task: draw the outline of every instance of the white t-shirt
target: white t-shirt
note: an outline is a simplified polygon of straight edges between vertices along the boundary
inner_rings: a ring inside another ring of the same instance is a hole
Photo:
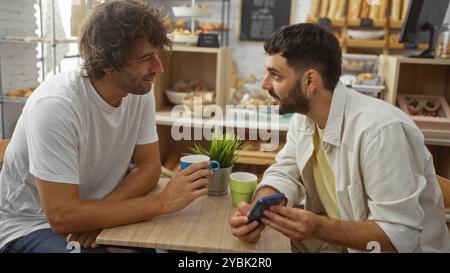
[[[82,77],[80,70],[73,70],[56,76],[42,83],[28,100],[19,119],[5,154],[3,166],[0,176],[0,249],[8,242],[37,230],[50,227],[41,205],[34,177],[58,183],[79,184],[79,198],[88,199],[100,199],[117,187],[124,178],[132,157],[136,145],[152,143],[158,140],[156,129],[154,96],[152,91],[142,96],[130,94],[122,99],[121,105],[115,108],[106,103],[94,89],[88,78]]]

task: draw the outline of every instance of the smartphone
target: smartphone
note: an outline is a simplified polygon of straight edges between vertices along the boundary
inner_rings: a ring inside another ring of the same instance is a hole
[[[286,197],[283,193],[279,193],[275,194],[263,197],[257,201],[255,205],[248,216],[249,222],[255,221],[260,221],[263,215],[264,211],[272,206],[281,204],[282,200]]]

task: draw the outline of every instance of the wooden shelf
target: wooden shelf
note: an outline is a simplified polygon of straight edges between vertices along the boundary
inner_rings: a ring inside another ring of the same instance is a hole
[[[329,26],[336,27],[344,27],[345,25],[345,19],[343,18],[341,19],[330,19],[330,20],[331,25]],[[319,23],[320,18],[307,18],[307,23]]]
[[[394,49],[405,50],[405,44],[401,43],[390,43],[389,45],[389,49]],[[424,44],[420,44],[417,46],[417,50],[426,50],[428,47],[428,45]]]
[[[230,85],[229,79],[231,72],[231,53],[230,48],[225,47],[219,48],[209,48],[182,46],[174,46],[171,51],[165,51],[161,53],[160,59],[165,69],[165,73],[158,75],[155,81],[154,88],[156,109],[158,111],[167,106],[171,105],[165,95],[165,90],[172,89],[177,82],[181,80],[189,83],[198,81],[207,86],[207,89],[214,92],[216,104],[224,108],[229,97]]]
[[[275,150],[271,151],[261,151],[261,150],[265,144],[264,142],[254,141],[245,141],[243,144],[243,149],[235,152],[239,156],[237,162],[237,163],[246,164],[250,164],[268,166],[275,163],[275,158],[278,152],[284,147],[285,143],[280,143],[276,146],[269,145]]]
[[[172,52],[185,52],[204,53],[212,53],[217,54],[220,52],[220,48],[210,48],[200,47],[182,46],[173,46],[172,48]]]
[[[436,59],[416,58],[411,58],[401,57],[397,59],[400,64],[422,64],[441,65],[450,65],[450,59]]]
[[[270,152],[254,151],[240,150],[235,152],[240,156],[247,157],[254,157],[263,158],[274,159],[277,153],[278,152]]]
[[[389,46],[390,49],[405,49],[405,45],[401,43],[390,43]]]
[[[424,135],[425,139],[425,143],[429,145],[448,146],[450,147],[450,131],[437,131],[427,130],[421,129]]]
[[[370,27],[361,26],[361,22],[363,19],[359,18],[355,19],[346,18],[339,20],[330,20],[330,27],[336,28],[341,27],[341,30],[334,29],[333,32],[341,32],[338,39],[343,52],[347,52],[356,49],[363,52],[365,48],[368,52],[374,49],[382,50],[382,55],[387,55],[392,51],[395,53],[401,50],[406,50],[403,44],[396,43],[392,44],[389,44],[389,29],[398,31],[403,25],[403,21],[400,20],[392,21],[388,19],[380,19],[372,20],[374,24]],[[383,40],[369,40],[353,39],[348,36],[347,32],[348,28],[357,28],[361,30],[377,30],[384,29],[385,33]],[[319,23],[320,18],[314,18],[308,17],[306,21],[309,23]],[[422,51],[427,49],[427,45],[419,44],[417,49]]]
[[[264,166],[268,166],[272,165],[275,161],[275,159],[265,158],[259,158],[242,156],[236,160],[236,163],[243,164],[248,164]]]
[[[348,39],[347,42],[347,47],[356,48],[369,48],[382,49],[385,47],[386,41],[384,40],[366,40],[352,39]]]
[[[29,36],[24,37],[16,36],[7,36],[3,37],[4,36],[0,37],[0,42],[17,43],[52,43],[52,42],[51,38],[47,37]],[[62,44],[64,43],[68,44],[73,43],[79,43],[78,38],[58,38],[54,41],[58,44]]]
[[[391,21],[393,20],[389,21],[389,27],[393,29],[401,29],[403,25],[403,21]]]

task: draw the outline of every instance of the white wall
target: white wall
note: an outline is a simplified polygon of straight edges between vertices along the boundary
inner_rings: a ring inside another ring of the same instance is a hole
[[[36,44],[0,42],[0,56],[1,60],[0,64],[2,80],[1,84],[3,92],[14,89],[30,86],[37,83],[37,71]],[[34,15],[35,12],[33,4],[37,1],[33,0],[18,0],[14,1],[6,0],[0,0],[0,37],[11,36],[30,36],[35,35],[35,31],[37,27]]]

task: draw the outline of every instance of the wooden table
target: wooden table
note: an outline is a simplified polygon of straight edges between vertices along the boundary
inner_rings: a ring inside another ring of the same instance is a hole
[[[232,235],[228,222],[235,209],[231,204],[230,194],[222,196],[204,196],[196,200],[181,211],[174,213],[156,217],[147,221],[103,230],[97,239],[97,243],[105,245],[139,247],[200,252],[248,252],[252,253],[283,252],[281,253],[291,252],[290,242],[288,238],[268,227],[265,228],[259,241],[255,244],[244,243]],[[161,179],[155,189],[150,194],[160,192],[169,179]]]

